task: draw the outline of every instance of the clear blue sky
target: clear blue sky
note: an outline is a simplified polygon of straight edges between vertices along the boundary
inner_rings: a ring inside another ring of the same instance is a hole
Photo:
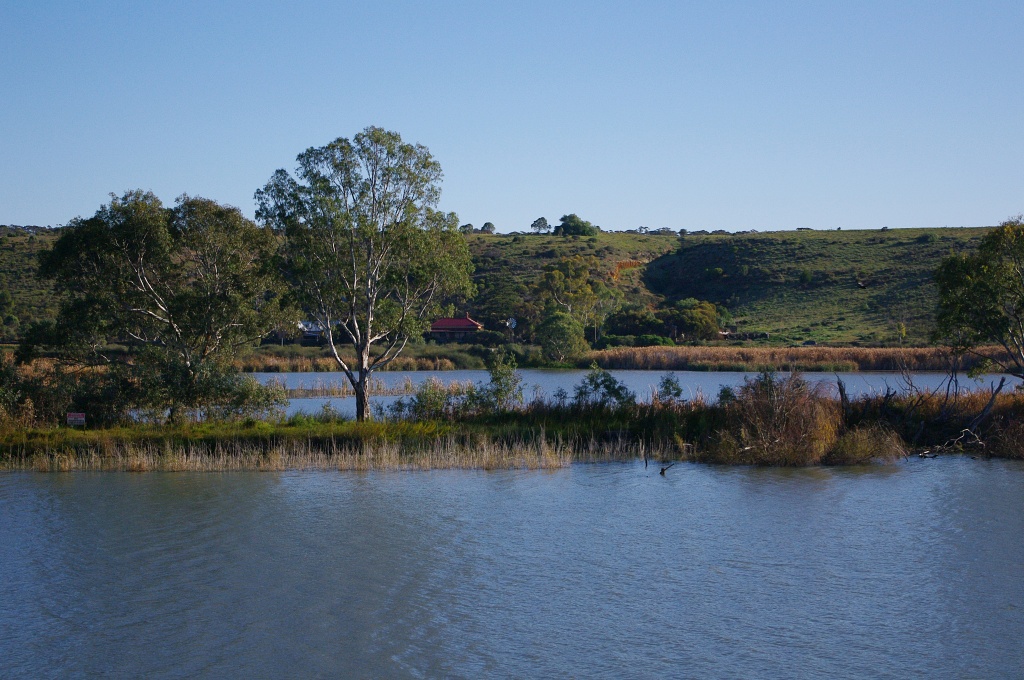
[[[253,194],[278,167],[292,169],[297,153],[376,124],[429,147],[445,171],[442,207],[479,226],[492,220],[500,231],[526,230],[534,219],[573,212],[605,228],[770,229],[992,225],[1024,209],[1024,2],[508,2],[193,2],[0,0],[0,223],[57,225],[94,212],[111,192],[150,188],[168,204],[181,193],[204,196],[254,212]]]

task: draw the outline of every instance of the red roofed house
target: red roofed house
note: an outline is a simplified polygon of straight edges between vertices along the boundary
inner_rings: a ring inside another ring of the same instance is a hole
[[[483,329],[483,324],[471,319],[467,313],[465,317],[453,318],[444,318],[438,319],[432,323],[430,331],[430,336],[434,339],[442,342],[446,341],[461,340],[473,335],[478,331]]]

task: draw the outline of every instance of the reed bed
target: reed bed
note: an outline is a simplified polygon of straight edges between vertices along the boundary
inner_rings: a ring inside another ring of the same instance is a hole
[[[255,354],[233,361],[233,367],[242,372],[336,372],[340,370],[337,360],[331,357],[280,356]],[[444,357],[412,357],[400,356],[380,370],[391,371],[433,371],[454,370],[456,367],[454,362]],[[350,365],[354,364],[354,358],[349,357]]]
[[[603,369],[719,371],[810,371],[833,372],[862,371],[946,371],[950,364],[950,356],[947,349],[938,347],[892,348],[830,347],[753,347],[711,346],[680,346],[676,347],[621,347],[592,352],[587,357]],[[967,356],[963,368],[968,371],[975,363]]]
[[[303,381],[294,387],[286,388],[282,381],[272,380],[267,384],[278,387],[284,391],[288,398],[321,398],[334,397],[341,398],[354,396],[354,392],[348,380],[314,380],[308,383]],[[368,394],[372,396],[404,396],[416,393],[417,386],[410,377],[406,376],[400,383],[389,387],[382,378],[371,378],[368,382]],[[438,387],[454,394],[463,394],[473,387],[472,381],[451,381],[446,383],[436,378],[430,378]]]
[[[81,448],[47,448],[0,459],[0,469],[45,472],[85,471],[164,472],[282,471],[291,470],[390,471],[453,469],[501,470],[508,469],[544,469],[563,468],[575,463],[622,462],[645,458],[666,458],[672,456],[671,447],[653,447],[639,442],[624,446],[592,440],[550,441],[543,437],[510,442],[484,437],[443,437],[433,441],[411,445],[397,441],[341,442],[336,440],[284,439],[262,444],[238,440],[219,441],[211,445],[201,442],[113,442]]]

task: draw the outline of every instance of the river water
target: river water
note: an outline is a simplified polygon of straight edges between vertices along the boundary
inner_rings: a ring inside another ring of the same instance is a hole
[[[674,376],[682,386],[684,399],[704,398],[714,402],[723,386],[735,388],[759,374],[747,372],[722,372],[611,370],[611,374],[633,391],[640,400],[647,400],[664,375]],[[904,391],[912,387],[921,390],[944,389],[948,374],[939,372],[916,372],[905,375],[893,372],[877,372],[829,373],[808,372],[800,374],[810,382],[824,384],[827,390],[836,393],[836,378],[842,379],[851,397],[876,393],[884,394],[887,390]],[[563,389],[571,397],[575,388],[587,374],[587,370],[562,370],[524,369],[520,371],[524,388],[524,397],[529,400],[536,397],[553,398],[557,389]],[[390,387],[402,385],[408,380],[417,385],[429,379],[435,378],[445,383],[458,382],[487,383],[489,378],[486,370],[454,370],[450,371],[403,371],[373,373],[374,377]],[[348,384],[344,373],[252,373],[260,382],[277,381],[290,388],[309,387],[319,384]],[[328,404],[336,411],[348,417],[355,417],[355,398],[293,398],[286,410],[288,415],[299,412],[316,413]],[[960,375],[958,382],[960,389],[987,389],[998,383],[999,375],[989,374],[973,379]],[[371,397],[371,404],[389,405],[399,398],[391,396]]]
[[[785,470],[676,465],[663,476],[642,464],[580,465],[557,471],[350,473],[5,473],[0,479],[0,677],[246,677],[679,677],[1024,678],[1024,464],[950,457],[866,468]]]

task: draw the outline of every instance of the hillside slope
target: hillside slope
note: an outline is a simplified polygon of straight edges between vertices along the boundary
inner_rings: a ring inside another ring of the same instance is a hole
[[[661,299],[649,290],[643,280],[643,268],[648,263],[673,251],[677,245],[675,235],[644,235],[605,231],[595,236],[583,237],[568,237],[528,234],[474,234],[467,237],[475,269],[474,278],[478,291],[476,298],[465,303],[466,310],[492,330],[502,330],[502,321],[510,316],[535,316],[540,313],[531,300],[530,290],[541,278],[544,267],[565,258],[577,256],[596,259],[599,277],[613,284],[622,294],[623,298],[637,304],[658,305]]]
[[[0,314],[0,341],[15,342],[23,328],[33,321],[51,318],[56,312],[57,304],[51,293],[51,287],[38,281],[36,277],[39,251],[50,246],[56,237],[56,231],[38,227],[17,227],[0,225],[0,290],[10,294],[11,306]]]
[[[774,340],[786,343],[806,342],[869,343],[906,341],[914,343],[926,343],[933,327],[937,298],[932,276],[942,257],[953,251],[974,249],[988,228],[768,232],[764,233],[688,235],[681,239],[678,251],[655,260],[645,270],[644,283],[651,292],[668,300],[693,297],[725,305],[732,312],[739,332],[769,332]]]

